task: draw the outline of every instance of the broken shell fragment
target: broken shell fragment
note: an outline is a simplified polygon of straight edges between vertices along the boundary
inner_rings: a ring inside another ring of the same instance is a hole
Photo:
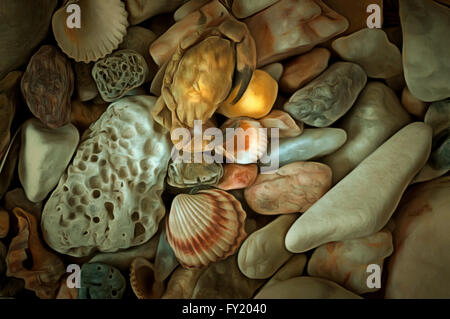
[[[203,190],[194,195],[181,194],[175,197],[172,203],[171,210],[166,225],[166,232],[168,242],[173,249],[176,256],[182,265],[187,268],[197,268],[206,266],[212,262],[224,259],[234,253],[246,236],[244,226],[246,215],[239,201],[225,191],[215,189],[211,190]]]
[[[134,259],[131,265],[130,270],[130,283],[133,291],[138,299],[157,299],[161,297],[164,291],[164,283],[156,281],[155,274],[154,265],[144,258],[140,257]]]
[[[92,70],[92,76],[96,84],[101,97],[108,102],[112,102],[122,97],[128,92],[144,83],[149,71],[146,61],[139,53],[131,50],[120,50],[105,58],[95,63],[95,64]]]
[[[61,260],[52,252],[45,248],[40,238],[38,228],[38,224],[34,216],[26,212],[20,208],[15,208],[13,211],[18,223],[18,234],[12,239],[6,259],[7,265],[7,276],[19,278],[25,280],[25,288],[34,291],[39,298],[51,299],[55,297],[59,286],[59,280],[65,272],[65,267]]]
[[[125,36],[128,25],[127,12],[122,1],[118,0],[112,0],[108,1],[100,0],[68,0],[64,6],[57,10],[53,16],[52,23],[54,36],[59,46],[66,55],[78,62],[83,62],[88,63],[104,57],[117,49]],[[70,28],[67,23],[67,7],[74,3],[78,5],[82,14],[81,24],[81,28]]]
[[[223,166],[219,163],[213,163],[209,164],[205,163],[198,163],[170,162],[168,169],[167,183],[174,187],[181,188],[185,188],[203,185],[216,185],[223,175]]]

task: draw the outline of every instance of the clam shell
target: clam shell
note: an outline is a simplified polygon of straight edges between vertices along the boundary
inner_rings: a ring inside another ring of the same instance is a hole
[[[155,280],[155,275],[154,268],[153,264],[144,258],[138,257],[133,260],[130,267],[130,281],[132,289],[137,297],[140,299],[157,299],[161,297],[164,291],[164,286],[163,282],[159,282]]]
[[[246,236],[246,233],[244,228],[246,215],[239,201],[235,199],[232,195],[222,190],[213,189],[211,190],[203,190],[194,195],[182,194],[175,197],[172,203],[171,210],[166,223],[166,229],[167,239],[181,265],[186,268],[199,268],[205,266],[213,262],[224,259],[234,253]]]
[[[126,34],[128,25],[128,14],[122,1],[118,0],[68,0],[65,5],[56,11],[52,19],[53,33],[58,44],[64,53],[78,62],[82,61],[86,63],[94,61],[104,57],[114,51],[123,40]],[[68,17],[66,9],[69,4],[76,4],[80,6],[81,10],[81,28],[68,28],[66,21]]]

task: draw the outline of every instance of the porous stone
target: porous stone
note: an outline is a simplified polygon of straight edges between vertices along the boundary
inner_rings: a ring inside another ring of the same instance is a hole
[[[20,83],[22,72],[18,71],[14,71],[7,74],[0,82],[0,161],[5,153],[11,139],[11,125],[15,115],[18,102],[19,102],[20,90]]]
[[[367,81],[367,77],[363,69],[357,64],[346,62],[337,62],[331,66],[322,74],[307,85],[295,92],[283,108],[296,119],[302,121],[306,124],[317,127],[326,127],[331,125],[341,117],[349,110],[356,100],[361,91],[365,86]]]
[[[332,46],[334,50],[343,60],[356,63],[363,67],[367,75],[372,78],[390,78],[402,73],[402,59],[400,51],[395,45],[390,42],[385,32],[381,29],[373,28],[374,29],[365,28],[350,35],[339,38],[333,41]]]
[[[367,271],[369,265],[375,264],[379,266],[382,272],[384,259],[391,255],[393,251],[392,235],[389,230],[385,229],[384,230],[367,237],[339,242],[332,242],[319,247],[315,249],[308,263],[308,275],[318,277],[330,280],[358,294],[374,292],[380,289],[375,287],[368,287],[367,280],[372,273]]]
[[[260,174],[253,185],[245,189],[245,199],[252,210],[258,213],[269,215],[286,214],[298,212],[304,212],[322,196],[327,192],[331,185],[331,180],[332,170],[326,165],[321,163],[311,162],[294,162],[281,167],[274,174]]]
[[[427,111],[428,105],[428,104],[418,99],[414,96],[411,93],[408,88],[409,87],[405,87],[402,92],[401,101],[403,106],[408,112],[409,113],[415,116],[420,119],[424,119],[424,117]]]
[[[224,190],[228,190],[241,189],[252,185],[255,181],[257,177],[258,171],[258,166],[255,164],[251,164],[245,165],[232,163],[228,163],[223,166],[224,170],[223,175],[216,187]]]
[[[50,129],[36,119],[30,119],[22,126],[22,139],[19,160],[19,177],[27,197],[31,202],[40,202],[44,200],[50,192],[56,185],[69,164],[79,142],[79,133],[75,126],[71,124],[55,129]]]
[[[408,88],[413,95],[422,101],[427,102],[431,102],[440,100],[450,97],[450,88],[448,84],[450,80],[450,60],[447,55],[442,53],[450,51],[450,42],[442,39],[448,39],[448,31],[450,28],[450,8],[444,6],[433,1],[411,0],[400,0],[399,5],[400,18],[403,34],[403,64],[405,77]]]
[[[112,252],[146,243],[156,232],[160,221],[166,212],[160,196],[164,188],[164,180],[170,155],[170,143],[167,131],[154,122],[151,114],[156,98],[148,96],[134,96],[122,99],[110,105],[105,113],[85,132],[83,140],[79,146],[74,159],[45,206],[42,217],[42,229],[45,240],[55,251],[74,256],[86,256],[97,250],[105,252]]]
[[[411,122],[411,118],[401,105],[397,97],[393,91],[381,82],[370,82],[364,89],[353,107],[342,119],[337,125],[346,131],[347,135],[347,142],[339,149],[335,152],[323,158],[322,162],[330,166],[333,172],[333,184],[337,183],[383,143],[401,128]]]
[[[136,52],[131,50],[120,50],[103,59],[102,59],[95,63],[92,69],[92,76],[96,84],[101,97],[108,102],[112,102],[122,97],[131,90],[138,87],[144,83],[149,73],[149,70],[146,62],[143,56]]]
[[[294,222],[286,236],[285,242],[287,250],[297,253],[306,251],[332,241],[342,241],[370,235],[383,228],[391,217],[403,193],[410,182],[426,162],[430,153],[432,132],[430,127],[422,122],[415,122],[403,128],[394,135],[363,161],[350,173],[329,191]]]
[[[71,64],[66,56],[55,47],[50,45],[44,45],[33,55],[29,62],[21,81],[21,88],[22,94],[31,112],[42,122],[47,126],[51,128],[57,128],[65,125],[70,122],[71,108],[70,100],[74,89],[74,76]]]
[[[299,56],[291,60],[284,65],[284,70],[280,82],[280,88],[287,93],[293,93],[315,78],[320,74],[328,67],[328,63],[330,56],[330,51],[324,48],[315,48],[309,52]]]
[[[241,19],[246,18],[258,12],[263,10],[268,7],[279,1],[280,0],[234,0],[232,6],[232,12],[237,18]]]
[[[203,185],[216,185],[222,177],[224,172],[222,164],[218,163],[213,163],[209,164],[205,163],[193,163],[175,162],[171,162],[168,167],[167,183],[173,187],[182,188],[186,188]]]
[[[275,4],[260,12],[244,20],[253,36],[255,41],[258,54],[257,61],[257,66],[263,66],[270,63],[275,62],[309,51],[315,46],[345,31],[348,27],[348,21],[342,16],[328,7],[320,0],[280,0]]]
[[[249,235],[241,246],[238,255],[238,263],[240,271],[247,277],[253,279],[265,279],[270,277],[293,255],[285,249],[284,238],[291,225],[299,215],[295,214],[290,214],[277,217],[276,219],[265,226]]]
[[[78,299],[121,299],[126,289],[126,281],[122,274],[116,268],[106,264],[98,263],[89,263],[83,265],[81,269],[81,286],[78,290]]]
[[[362,298],[335,283],[324,279],[314,277],[300,276],[301,277],[296,277],[267,286],[259,291],[255,297],[255,299],[358,299]]]
[[[302,134],[296,137],[286,138],[279,139],[278,149],[271,145],[268,149],[270,152],[268,160],[264,160],[263,164],[278,162],[280,166],[299,161],[305,161],[323,156],[334,152],[342,146],[346,142],[347,136],[346,132],[342,129],[336,128],[315,128],[311,129],[305,129]]]
[[[385,298],[403,299],[430,298],[445,299],[450,298],[450,286],[446,284],[450,281],[450,270],[448,266],[450,262],[450,235],[448,228],[450,221],[449,209],[450,205],[450,177],[446,176],[426,183],[419,184],[410,188],[406,193],[401,202],[394,217],[396,226],[393,233],[394,243],[394,253],[387,266],[388,274]]]

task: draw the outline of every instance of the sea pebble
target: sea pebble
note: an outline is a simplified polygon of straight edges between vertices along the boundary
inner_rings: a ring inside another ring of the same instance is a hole
[[[367,284],[368,277],[373,273],[367,271],[369,265],[377,264],[382,272],[384,259],[391,255],[393,250],[392,234],[386,229],[370,236],[339,242],[332,242],[319,247],[315,249],[308,263],[308,275],[323,278],[333,281],[358,294],[374,292],[380,288],[370,287]]]
[[[75,80],[77,95],[79,100],[83,102],[91,100],[98,96],[98,90],[94,80],[91,75],[93,64],[91,63],[77,62],[73,64],[75,75]]]
[[[262,68],[260,69],[262,70],[269,74],[275,81],[279,82],[284,70],[283,65],[280,63],[271,63],[273,64],[269,64]]]
[[[199,9],[212,0],[188,0],[175,11],[173,16],[175,21],[177,22],[181,20],[188,15],[195,11]]]
[[[257,66],[263,66],[275,62],[309,51],[315,46],[345,31],[348,27],[348,21],[342,16],[328,7],[320,0],[281,0],[260,12],[244,20],[247,25],[255,40],[258,54],[257,59]]]
[[[324,48],[315,48],[309,52],[292,59],[284,65],[284,70],[280,82],[280,87],[284,93],[293,93],[315,78],[325,70],[328,66],[328,62],[330,58],[330,51]]]
[[[245,189],[245,197],[248,204],[254,212],[269,215],[287,214],[305,211],[327,192],[331,185],[332,170],[326,165],[321,163],[311,162],[294,162],[281,167],[274,174],[260,174],[253,185]]]
[[[403,128],[377,149],[295,221],[286,235],[285,243],[288,250],[297,253],[306,251],[332,241],[342,241],[370,235],[383,228],[391,217],[403,193],[410,182],[417,173],[425,164],[430,153],[432,133],[429,126],[421,122],[415,122]]]
[[[77,127],[80,132],[83,132],[88,129],[91,124],[97,121],[100,117],[106,110],[108,106],[108,103],[104,102],[104,100],[102,104],[97,104],[90,102],[83,102],[79,100],[72,100],[71,105],[72,103],[71,110],[71,123],[76,127]]]
[[[223,166],[223,175],[216,187],[220,189],[225,190],[241,189],[250,186],[255,182],[258,172],[258,166],[255,164],[241,165],[243,164],[228,163]]]
[[[39,223],[41,219],[42,206],[42,202],[35,203],[28,200],[27,196],[22,188],[17,188],[7,192],[4,197],[4,207],[7,211],[12,212],[16,208],[20,208],[27,212],[35,217]]]
[[[352,109],[346,114],[338,124],[338,126],[347,132],[347,141],[339,150],[321,159],[324,163],[330,166],[333,172],[333,185],[339,181],[390,137],[401,128],[411,122],[411,118],[401,105],[397,97],[393,91],[381,82],[370,82],[362,92]]]
[[[19,177],[28,199],[33,202],[40,202],[44,200],[53,188],[57,185],[59,180],[67,167],[78,145],[79,139],[79,133],[75,126],[71,124],[55,129],[50,129],[36,119],[30,119],[22,126],[22,140],[19,158]]]
[[[425,123],[429,124],[433,129],[433,143],[432,152],[429,161],[429,163],[434,170],[442,171],[450,169],[450,99],[437,102],[431,104],[425,116]]]
[[[279,1],[280,0],[234,0],[232,6],[232,12],[237,18],[241,19],[246,18],[270,6]]]
[[[278,282],[268,286],[260,290],[255,297],[255,299],[360,299],[361,297],[347,290],[334,282],[320,278],[303,276],[301,276],[288,279],[288,280]]]
[[[443,40],[448,38],[448,30],[450,30],[450,8],[444,6],[433,1],[411,0],[399,0],[400,18],[403,34],[403,64],[406,82],[411,93],[420,100],[426,102],[431,102],[440,100],[450,97],[450,88],[448,84],[450,80],[450,60],[447,55],[442,52],[450,52],[450,42]]]
[[[294,137],[302,134],[303,130],[303,123],[301,122],[297,123],[289,114],[283,111],[277,109],[273,109],[268,115],[263,118],[259,120],[263,127],[268,129],[268,136],[272,136],[272,130],[269,129],[273,128],[278,129],[278,137],[282,138],[287,137]]]
[[[61,253],[77,257],[86,256],[96,251],[111,252],[143,244],[156,234],[160,222],[165,214],[165,207],[161,199],[170,153],[169,133],[153,120],[151,114],[156,98],[148,96],[125,97],[110,105],[105,113],[86,131],[73,160],[44,207],[41,226],[44,238],[49,246]]]
[[[317,127],[326,127],[331,125],[341,117],[349,110],[356,100],[361,91],[365,86],[367,81],[367,77],[364,71],[359,65],[348,62],[337,62],[331,66],[322,74],[307,85],[295,92],[283,108],[297,120],[302,121],[306,124]]]
[[[414,96],[412,95],[407,86],[406,85],[402,92],[401,101],[404,108],[411,114],[418,118],[423,120],[428,108],[428,103],[426,103],[420,100]]]
[[[291,225],[299,215],[295,214],[290,214],[278,217],[264,227],[252,233],[243,243],[240,248],[238,256],[238,263],[240,271],[247,277],[253,279],[265,279],[270,277],[293,255],[285,249],[284,238]]]
[[[187,269],[179,266],[174,272],[171,276],[168,282],[166,290],[162,296],[162,299],[191,299],[192,297],[193,291],[201,274],[205,271],[205,268],[201,269]]]
[[[336,128],[314,128],[312,129],[305,129],[302,134],[296,137],[286,138],[279,139],[278,145],[278,149],[271,144],[268,148],[270,152],[268,159],[263,159],[262,165],[266,165],[278,162],[280,166],[299,161],[305,161],[323,156],[334,152],[342,146],[346,142],[347,136],[346,132],[342,129]]]
[[[243,275],[239,269],[236,256],[232,255],[225,260],[212,264],[200,275],[192,294],[192,299],[248,299],[252,297],[256,290],[264,284],[263,280],[250,279]]]
[[[307,256],[304,254],[293,254],[286,262],[266,283],[262,288],[263,289],[266,287],[278,282],[287,280],[292,278],[301,276],[302,275],[308,260]]]
[[[438,299],[442,298],[446,299],[450,298],[450,285],[446,284],[450,281],[450,270],[448,266],[450,262],[450,233],[447,228],[450,223],[449,209],[450,205],[450,177],[446,176],[429,182],[417,185],[409,189],[403,198],[394,217],[396,226],[393,236],[394,240],[394,253],[387,266],[388,274],[385,297],[399,299],[434,298]]]
[[[126,8],[129,14],[129,20],[131,25],[139,24],[144,21],[159,14],[168,13],[173,11],[183,4],[187,0],[168,0],[164,1],[144,0],[126,0]]]
[[[350,35],[333,40],[332,46],[334,50],[343,60],[356,63],[364,68],[367,75],[372,78],[391,78],[402,73],[402,57],[399,49],[393,44],[389,40],[385,32],[381,29],[373,28],[374,29],[365,28]]]
[[[2,238],[6,237],[9,231],[10,225],[10,221],[9,214],[7,211],[0,207],[0,238]],[[0,272],[1,274],[1,270]]]

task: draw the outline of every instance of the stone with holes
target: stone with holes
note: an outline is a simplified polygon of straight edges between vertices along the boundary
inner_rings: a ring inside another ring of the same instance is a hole
[[[109,56],[95,63],[95,64],[92,70],[92,76],[95,81],[100,94],[104,101],[111,102],[117,100],[126,95],[126,93],[133,89],[138,87],[144,83],[148,75],[149,71],[145,58],[135,51],[129,50],[120,50]]]
[[[115,267],[105,264],[97,263],[84,264],[81,270],[81,288],[78,289],[78,299],[121,299],[126,287],[126,281],[122,274]]]
[[[164,188],[164,180],[170,155],[170,143],[167,131],[152,120],[151,112],[156,98],[148,96],[134,96],[124,98],[110,105],[106,112],[86,131],[72,163],[60,180],[57,187],[44,207],[42,218],[43,235],[49,246],[60,253],[76,256],[86,256],[96,251],[111,252],[142,244],[150,239],[156,232],[160,221],[166,212],[160,196]]]

